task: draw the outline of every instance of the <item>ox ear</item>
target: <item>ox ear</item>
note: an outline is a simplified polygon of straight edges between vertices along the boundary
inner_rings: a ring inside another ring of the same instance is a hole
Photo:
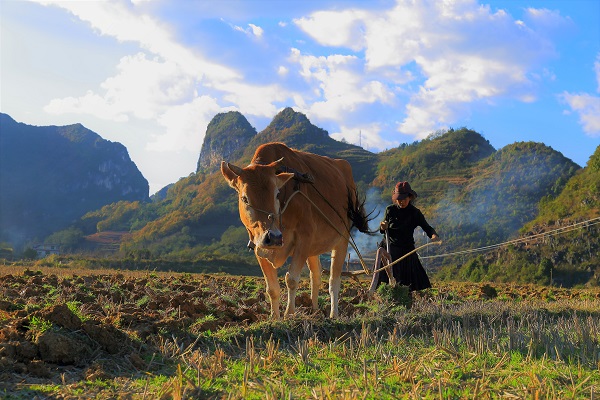
[[[238,189],[235,184],[235,180],[244,172],[241,168],[227,162],[222,161],[221,166],[221,171],[224,177],[227,181],[229,185],[236,190]]]
[[[279,189],[285,185],[288,181],[294,177],[294,174],[292,173],[281,173],[276,175],[277,181],[277,188]]]

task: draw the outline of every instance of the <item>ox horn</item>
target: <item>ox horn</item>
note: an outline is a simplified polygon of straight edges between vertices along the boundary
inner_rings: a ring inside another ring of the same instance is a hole
[[[281,158],[277,160],[272,163],[271,164],[271,165],[276,166],[278,166],[283,163],[284,157],[281,157]]]
[[[238,176],[242,175],[243,172],[242,168],[239,167],[233,164],[231,164],[228,162],[223,161],[222,166],[224,166],[236,175]]]

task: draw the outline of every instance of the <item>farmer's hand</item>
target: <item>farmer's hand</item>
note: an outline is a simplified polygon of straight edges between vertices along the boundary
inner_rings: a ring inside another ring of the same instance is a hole
[[[433,234],[431,238],[432,241],[435,242],[440,240],[439,236],[437,234]]]
[[[388,222],[384,220],[380,224],[380,229],[381,231],[385,231],[388,227]]]

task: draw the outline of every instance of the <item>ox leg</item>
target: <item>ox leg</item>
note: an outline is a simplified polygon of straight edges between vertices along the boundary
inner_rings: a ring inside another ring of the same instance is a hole
[[[331,252],[331,266],[329,284],[329,291],[331,299],[331,305],[330,318],[335,318],[339,316],[338,308],[340,287],[341,285],[341,274],[347,250],[347,242],[343,245],[339,245]]]
[[[286,317],[295,313],[295,303],[297,290],[301,271],[303,267],[306,260],[299,261],[301,260],[296,257],[292,257],[291,264],[288,272],[286,273],[285,280],[288,291],[288,300],[286,310],[284,316]]]
[[[322,269],[320,261],[319,256],[312,256],[307,259],[307,264],[309,268],[310,272],[311,297],[312,303],[312,310],[313,312],[318,310],[318,297],[321,284]]]
[[[270,301],[271,307],[271,319],[280,319],[280,294],[281,290],[278,279],[277,274],[277,269],[273,267],[271,263],[265,259],[257,257],[265,279],[266,285],[266,291]]]

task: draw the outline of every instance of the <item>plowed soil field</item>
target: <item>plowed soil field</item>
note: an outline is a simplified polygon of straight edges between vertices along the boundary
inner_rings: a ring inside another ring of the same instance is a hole
[[[0,393],[16,393],[20,389],[42,384],[75,385],[98,380],[130,379],[161,368],[156,356],[159,352],[163,354],[166,340],[183,348],[193,343],[199,335],[228,327],[244,327],[269,318],[269,307],[262,278],[221,275],[137,272],[85,271],[72,271],[68,269],[32,269],[0,266]],[[550,300],[569,298],[600,298],[599,290],[573,290],[521,285],[446,284],[434,283],[434,288],[417,296],[445,296],[449,299],[504,297],[508,299],[535,298]],[[344,278],[339,312],[344,317],[355,317],[365,312],[367,281]],[[311,314],[307,279],[304,278],[296,301],[300,315],[309,318],[324,318],[328,313],[327,281],[323,280],[321,309],[318,315]],[[284,284],[281,280],[283,305],[286,300]]]

